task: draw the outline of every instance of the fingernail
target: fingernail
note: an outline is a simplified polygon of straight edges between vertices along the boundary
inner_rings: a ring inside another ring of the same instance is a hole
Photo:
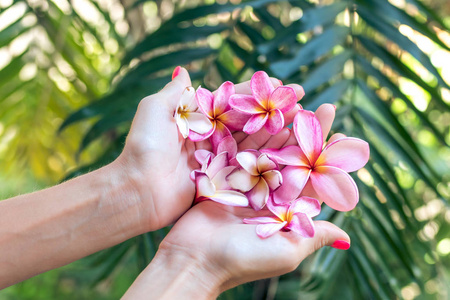
[[[336,111],[336,105],[331,104],[334,108]]]
[[[350,243],[346,242],[348,241],[340,240],[336,240],[331,246],[331,247],[342,250],[348,250],[350,247]]]
[[[283,86],[283,82],[280,80],[278,80],[281,86],[282,84]]]
[[[178,76],[181,69],[180,65],[179,67],[178,65],[174,70],[172,74],[172,80]]]

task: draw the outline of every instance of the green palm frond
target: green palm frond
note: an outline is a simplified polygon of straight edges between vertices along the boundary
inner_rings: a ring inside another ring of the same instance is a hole
[[[79,153],[83,154],[100,139],[110,144],[99,157],[69,175],[74,176],[112,161],[119,154],[138,103],[145,96],[159,90],[170,78],[171,72],[176,65],[187,66],[195,83],[212,89],[225,80],[236,82],[247,80],[255,70],[263,70],[286,83],[301,83],[307,94],[301,102],[305,109],[315,110],[322,103],[335,103],[338,108],[333,131],[363,138],[371,144],[371,158],[366,167],[353,176],[360,189],[360,202],[354,211],[343,213],[324,208],[319,218],[333,222],[348,232],[352,238],[352,247],[345,252],[325,247],[308,258],[295,272],[279,277],[240,286],[221,295],[221,299],[384,299],[405,298],[405,289],[429,299],[445,297],[445,267],[449,263],[447,254],[437,251],[436,238],[448,237],[449,227],[444,215],[448,208],[448,148],[450,144],[449,125],[449,80],[433,63],[430,52],[420,43],[425,37],[433,50],[450,51],[446,22],[420,0],[413,0],[392,2],[387,0],[285,1],[256,0],[222,4],[199,4],[187,7],[177,2],[170,18],[162,16],[158,1],[138,0],[125,5],[125,14],[139,14],[145,19],[145,7],[151,7],[162,25],[140,30],[146,33],[138,41],[118,33],[107,9],[92,1],[108,29],[100,30],[74,11],[64,12],[50,1],[47,10],[27,6],[27,14],[36,15],[36,23],[26,26],[18,20],[0,33],[0,46],[10,44],[14,37],[37,27],[44,31],[55,49],[51,52],[35,43],[31,47],[36,50],[17,55],[1,70],[0,87],[8,82],[5,88],[0,89],[0,103],[9,105],[8,110],[0,111],[0,120],[8,119],[7,111],[20,106],[9,99],[20,90],[35,94],[39,89],[46,92],[36,102],[37,106],[50,94],[50,103],[67,103],[60,109],[63,115],[69,108],[80,107],[60,124],[60,132],[64,133],[80,123],[85,132],[77,145]],[[167,231],[163,230],[149,233],[90,257],[86,262],[99,270],[92,282],[104,280],[124,257],[133,256],[139,270],[147,265]],[[69,65],[74,75],[68,79],[69,91],[63,91],[48,75],[50,69],[58,69],[51,58],[45,68],[39,68],[40,75],[27,82],[17,80],[18,70],[37,57],[40,52],[48,58],[55,55]],[[107,53],[114,66],[107,73],[102,70],[98,55],[84,55],[92,45],[101,53]],[[118,50],[111,54],[104,46],[108,40],[114,40]],[[440,207],[442,211],[428,215],[421,212],[429,206]],[[440,293],[430,288],[433,284],[440,287]],[[91,41],[88,47],[84,43],[86,36]]]

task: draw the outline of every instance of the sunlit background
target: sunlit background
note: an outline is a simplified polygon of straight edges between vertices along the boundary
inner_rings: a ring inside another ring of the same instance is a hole
[[[375,18],[365,17],[362,1],[355,1],[356,12],[351,1],[249,1],[246,6],[239,0],[230,1],[42,0],[0,0],[0,200],[53,185],[66,178],[96,168],[112,159],[119,152],[136,104],[143,96],[162,87],[177,64],[187,66],[197,83],[215,89],[223,80],[244,81],[257,69],[263,69],[287,83],[296,82],[306,85],[305,108],[313,109],[323,101],[337,102],[339,110],[352,113],[337,120],[338,125],[351,135],[367,135],[378,148],[378,157],[373,157],[373,164],[359,171],[357,176],[369,196],[362,196],[363,208],[345,216],[328,213],[323,216],[355,232],[354,240],[365,234],[358,224],[374,228],[364,217],[372,208],[382,224],[379,230],[394,244],[424,247],[405,255],[405,264],[411,263],[411,275],[388,270],[396,266],[394,258],[384,266],[373,263],[387,252],[365,250],[372,237],[361,238],[360,246],[349,254],[357,261],[324,251],[305,263],[305,269],[294,276],[247,285],[225,295],[224,299],[297,299],[315,292],[315,286],[329,279],[315,273],[326,272],[317,261],[323,258],[348,262],[351,271],[346,271],[345,276],[368,279],[354,280],[360,294],[336,294],[343,299],[358,299],[356,295],[374,294],[373,298],[442,299],[449,297],[450,267],[450,211],[448,207],[450,170],[450,110],[450,51],[450,1],[370,0],[382,9],[389,5],[392,28],[386,27]],[[124,250],[112,252],[101,259],[91,258],[39,276],[0,292],[0,299],[118,299],[134,279],[141,267],[136,249],[147,237],[138,238]],[[315,39],[326,34],[328,28],[339,25],[350,30],[343,34],[336,28],[336,40],[342,34],[342,41],[331,44],[321,41],[330,51],[308,51],[311,58],[292,58]],[[366,128],[364,114],[359,114],[355,107],[367,107],[378,126]],[[393,27],[418,49],[402,40],[392,40]],[[363,35],[382,47],[373,50],[359,35]],[[403,152],[383,132],[385,127],[399,146],[411,147]],[[164,229],[150,238],[156,242],[165,235]],[[194,8],[207,5],[215,8],[206,13]],[[391,204],[394,194],[403,200],[401,205]],[[365,86],[377,92],[373,103]],[[396,122],[381,111],[384,104]],[[146,82],[136,82],[143,74],[150,74]],[[192,33],[177,35],[171,28]],[[305,280],[311,285],[298,287],[298,282]],[[327,67],[334,75],[324,79]],[[153,255],[149,252],[144,260],[144,265]],[[315,7],[327,9],[310,13]],[[191,9],[189,16],[182,14],[186,9]],[[298,63],[290,73],[291,62]],[[88,106],[100,99],[100,105]],[[162,25],[172,34],[164,33]],[[333,22],[317,21],[330,18]],[[371,62],[365,65],[361,57]]]

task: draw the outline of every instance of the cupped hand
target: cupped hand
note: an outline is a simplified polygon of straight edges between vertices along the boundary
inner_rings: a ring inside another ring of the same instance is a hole
[[[143,99],[140,103],[133,121],[123,152],[116,161],[126,174],[141,204],[141,209],[138,217],[142,219],[145,231],[152,231],[171,224],[183,214],[192,204],[195,192],[195,186],[189,177],[191,171],[199,167],[193,155],[196,149],[195,144],[189,140],[185,140],[179,132],[174,117],[174,113],[184,90],[192,84],[187,71],[182,67],[178,75],[159,92]]]
[[[210,278],[201,278],[206,282],[214,283],[211,289],[225,290],[246,282],[280,275],[294,270],[309,254],[326,245],[331,245],[337,240],[349,241],[348,235],[336,226],[326,221],[315,221],[316,232],[314,238],[304,238],[293,232],[279,232],[266,239],[259,238],[255,232],[255,225],[244,224],[241,219],[261,215],[250,208],[232,207],[209,201],[204,201],[190,209],[175,225],[160,245],[160,251],[184,253],[188,257],[194,257],[201,258],[204,272],[198,275]]]
[[[199,142],[195,143],[188,139],[183,138],[179,131],[174,118],[174,113],[184,90],[192,84],[188,72],[182,67],[178,75],[159,92],[143,99],[140,103],[134,119],[123,151],[115,163],[131,183],[131,187],[136,195],[136,199],[141,202],[141,208],[137,217],[142,221],[143,231],[152,231],[171,224],[191,207],[195,193],[195,185],[190,179],[189,174],[195,169],[200,167],[195,159],[194,154],[197,149],[212,149],[208,141]],[[277,136],[269,141],[271,136],[263,129],[250,136],[241,132],[237,132],[233,135],[237,141],[239,150],[247,149],[272,148],[281,147],[289,138],[291,134],[287,128],[281,131]],[[236,85],[236,92],[251,94],[250,81]],[[285,115],[286,124],[291,124],[295,114],[300,108],[297,106]],[[297,85],[290,85],[296,92],[299,99],[303,96],[303,89]],[[275,87],[281,85],[277,79],[271,79]],[[123,201],[137,201],[134,199],[127,199]]]

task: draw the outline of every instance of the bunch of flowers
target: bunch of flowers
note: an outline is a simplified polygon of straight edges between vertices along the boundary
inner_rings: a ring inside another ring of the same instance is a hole
[[[362,168],[369,160],[369,146],[365,141],[338,133],[333,135],[326,141],[334,116],[335,105],[323,104],[314,112],[301,109],[296,114],[292,125],[297,144],[277,149],[245,149],[239,153],[236,141],[231,133],[242,131],[251,136],[260,130],[265,130],[272,135],[278,134],[286,125],[284,115],[293,109],[299,100],[293,88],[286,86],[274,87],[268,75],[262,71],[258,71],[250,78],[251,95],[236,94],[234,84],[230,82],[224,82],[214,94],[203,88],[187,88],[183,94],[174,116],[182,136],[193,141],[211,140],[212,152],[205,150],[196,150],[195,157],[202,168],[191,172],[191,178],[196,184],[196,202],[211,200],[227,205],[249,207],[262,212],[262,217],[248,218],[242,221],[248,224],[258,224],[255,231],[259,237],[266,238],[279,231],[293,231],[305,237],[312,237],[314,233],[313,217],[319,215],[322,202],[338,211],[348,211],[354,208],[358,201],[358,190],[354,181],[348,173]]]

